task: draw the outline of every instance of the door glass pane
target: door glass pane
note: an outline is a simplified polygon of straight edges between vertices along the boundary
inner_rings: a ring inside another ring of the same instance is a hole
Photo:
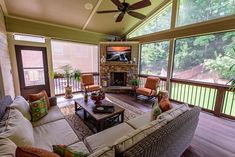
[[[46,84],[45,83],[44,70],[45,69],[24,69],[25,87],[26,86],[42,85]]]
[[[34,68],[38,67],[42,68],[43,66],[43,56],[42,51],[26,50],[21,50],[22,59],[23,67],[24,68],[30,68],[34,67]]]
[[[43,85],[45,84],[45,80],[43,64],[43,53],[42,51],[26,50],[21,50],[22,60],[24,75],[25,86]]]

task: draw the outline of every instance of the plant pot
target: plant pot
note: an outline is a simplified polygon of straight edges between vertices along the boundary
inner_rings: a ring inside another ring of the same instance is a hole
[[[68,86],[70,87],[65,87],[65,98],[68,99],[72,98],[73,97],[72,92],[72,86]]]

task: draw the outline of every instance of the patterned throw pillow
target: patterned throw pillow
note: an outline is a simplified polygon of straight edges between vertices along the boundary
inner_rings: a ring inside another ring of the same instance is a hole
[[[85,154],[85,153],[72,150],[72,149],[65,145],[53,145],[53,152],[61,156],[62,157],[87,157],[88,155],[89,154]]]
[[[43,149],[32,147],[17,147],[15,155],[17,156],[15,157],[61,157],[55,153],[51,152],[48,151]]]
[[[42,98],[39,100],[32,102],[30,102],[30,108],[31,118],[32,116],[31,121],[34,122],[40,119],[46,115],[48,114],[48,110],[46,100],[44,96],[43,98]]]
[[[42,91],[36,94],[29,94],[28,98],[29,100],[29,102],[33,102],[39,100],[44,97],[45,97],[46,101],[47,107],[50,108],[50,102],[47,94],[45,90],[42,90]]]
[[[152,113],[152,120],[155,120],[162,112],[162,111],[158,103],[157,104],[157,100],[155,104],[153,104]]]

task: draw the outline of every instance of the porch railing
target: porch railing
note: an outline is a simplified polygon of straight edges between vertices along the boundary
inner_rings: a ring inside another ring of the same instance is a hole
[[[208,83],[203,83],[194,81],[186,80],[175,79],[171,79],[170,84],[171,88],[170,97],[171,100],[182,103],[186,103],[193,106],[198,106],[202,108],[204,110],[213,113],[217,116],[223,116],[228,118],[235,119],[235,92],[229,91],[229,90],[228,86]],[[160,77],[161,81],[160,86],[160,90],[166,89],[166,78]],[[140,86],[144,86],[145,80],[146,82],[147,75],[139,75],[140,81]]]
[[[223,105],[222,112],[223,115],[227,116],[231,116],[235,117],[235,92],[227,91],[225,93]]]
[[[61,95],[65,93],[65,88],[64,90],[65,86],[66,88],[67,82],[66,78],[57,77],[59,78],[54,78],[55,94],[56,95]],[[77,82],[76,80],[72,79],[70,79],[69,83],[72,87],[72,89],[73,93],[80,92],[81,90],[81,82]],[[94,80],[95,84],[99,84],[99,73],[92,73],[94,77]],[[83,74],[85,74],[84,72]]]

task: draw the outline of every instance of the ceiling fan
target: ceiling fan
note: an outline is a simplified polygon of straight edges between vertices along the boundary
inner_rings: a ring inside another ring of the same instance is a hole
[[[117,10],[110,10],[102,11],[98,11],[96,12],[100,14],[103,13],[109,13],[120,12],[120,13],[117,18],[116,21],[117,22],[121,22],[123,18],[126,13],[136,18],[141,19],[141,20],[145,18],[146,16],[140,13],[133,11],[134,10],[140,9],[151,5],[151,4],[150,0],[143,0],[138,2],[131,5],[123,0],[122,4],[119,0],[110,0],[117,6]]]

